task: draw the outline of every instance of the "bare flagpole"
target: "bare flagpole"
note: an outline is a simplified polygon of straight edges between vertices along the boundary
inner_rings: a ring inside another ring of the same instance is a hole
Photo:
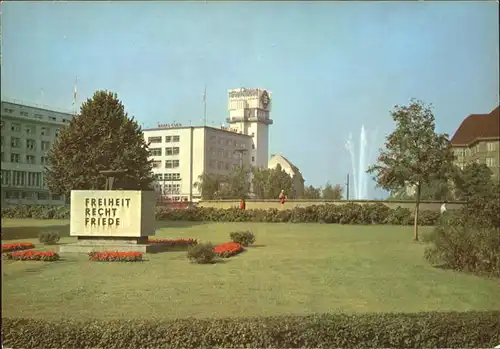
[[[75,116],[77,113],[77,89],[78,79],[79,78],[75,77],[74,92],[73,98],[74,114]]]
[[[204,113],[203,120],[204,125],[205,127],[207,123],[206,112],[206,83],[205,86],[203,96]]]

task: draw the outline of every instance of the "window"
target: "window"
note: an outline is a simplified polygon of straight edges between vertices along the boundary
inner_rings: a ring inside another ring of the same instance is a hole
[[[35,133],[36,131],[36,127],[34,126],[27,126],[25,130],[27,135],[31,135]]]
[[[42,141],[41,144],[41,148],[42,152],[44,150],[46,150],[44,151],[49,150],[50,146],[50,142],[46,141]]]
[[[6,194],[6,198],[9,199],[19,199],[20,195],[20,192],[16,191],[7,191]]]
[[[168,181],[176,181],[180,180],[180,173],[168,173],[166,174],[165,175],[165,180]]]
[[[52,116],[49,116],[48,119],[52,121],[56,121],[56,117]]]
[[[165,167],[168,168],[175,168],[179,167],[180,163],[179,160],[167,160],[165,163]]]
[[[11,180],[11,171],[6,170],[2,170],[1,173],[1,184],[4,185],[10,185]]]
[[[255,144],[252,144],[252,149],[255,149]]]
[[[27,139],[26,142],[26,148],[30,150],[35,150],[36,146],[36,141],[33,139]]]
[[[58,137],[60,133],[60,129],[58,127],[55,131],[55,137]]]
[[[210,141],[215,141],[216,140],[216,136],[212,135],[211,137],[210,135]]]
[[[163,178],[163,174],[159,173],[160,174],[155,174],[154,177],[156,181],[161,181]]]
[[[180,148],[178,147],[174,147],[172,148],[173,150],[173,155],[179,155]]]
[[[173,155],[173,148],[169,147],[171,148],[165,148],[165,154],[168,156]]]
[[[496,151],[497,145],[497,143],[493,142],[488,142],[487,145],[487,151],[492,152],[492,151]]]
[[[19,171],[13,171],[13,185],[18,186],[24,186],[25,181],[25,172]]]
[[[165,142],[170,143],[168,142],[172,142],[172,136],[166,136],[165,138]]]
[[[21,198],[27,200],[29,200],[33,198],[33,193],[31,192],[21,192]]]
[[[14,163],[20,163],[20,154],[12,153],[11,156],[11,162]]]
[[[255,162],[255,158],[256,157],[252,156],[252,162]]]
[[[58,201],[62,200],[62,197],[61,196],[56,194],[52,194],[51,196],[53,201]]]
[[[50,129],[47,127],[41,127],[41,132],[39,133],[43,136],[49,136],[50,134]]]
[[[229,163],[225,163],[225,169],[228,170],[230,169],[230,164]]]
[[[13,109],[8,108],[4,108],[4,112],[11,114],[13,113]]]
[[[217,169],[220,170],[223,168],[223,162],[219,161],[217,163]]]
[[[27,186],[30,187],[40,187],[41,181],[41,173],[37,172],[28,172],[27,181]]]
[[[159,168],[161,165],[161,161],[154,161],[152,164],[153,168]]]
[[[21,142],[20,138],[15,137],[11,137],[11,147],[14,148],[20,148],[21,146]]]
[[[48,158],[44,156],[42,156],[41,159],[40,163],[43,165],[48,165],[49,163]]]
[[[224,155],[224,150],[223,149],[219,149],[218,151],[218,155],[219,157],[223,157]]]
[[[172,141],[175,142],[179,142],[180,140],[180,136],[173,136],[173,137]]]
[[[160,136],[158,137],[148,137],[148,143],[154,144],[157,143],[161,143],[162,139],[162,137]]]
[[[40,114],[34,114],[34,117],[37,119],[43,119],[43,116]]]
[[[486,165],[489,167],[494,167],[498,166],[496,164],[496,158],[492,157],[488,157],[490,158],[486,158]]]
[[[35,156],[31,155],[26,155],[26,163],[29,164],[35,164]]]
[[[28,117],[28,112],[22,111],[20,113],[21,116]]]
[[[209,167],[214,169],[216,167],[216,163],[215,160],[210,160],[209,163]]]
[[[162,154],[162,148],[150,148],[149,151],[149,156],[161,156]]]
[[[70,121],[66,119],[64,118],[63,117],[62,122],[65,123],[69,122]]]
[[[48,200],[49,198],[49,194],[46,192],[38,192],[37,194],[38,200]]]

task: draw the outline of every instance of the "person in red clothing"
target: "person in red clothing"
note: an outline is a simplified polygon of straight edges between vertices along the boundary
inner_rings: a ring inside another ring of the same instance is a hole
[[[240,201],[240,208],[241,210],[245,210],[246,208],[246,203],[244,198],[243,197]]]
[[[281,190],[280,194],[279,195],[279,199],[281,204],[284,204],[287,198],[284,192],[284,190]]]

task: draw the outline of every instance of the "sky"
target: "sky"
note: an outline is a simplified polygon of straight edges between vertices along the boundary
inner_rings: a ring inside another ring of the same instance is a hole
[[[127,112],[146,127],[153,127],[160,123],[202,124],[203,115],[202,92],[207,85],[207,124],[220,126],[227,116],[227,90],[240,87],[269,89],[273,95],[272,124],[270,128],[270,154],[281,153],[302,170],[307,185],[322,186],[327,182],[344,185],[347,174],[353,172],[350,156],[345,147],[349,134],[353,134],[353,142],[358,148],[361,126],[367,130],[367,164],[373,163],[386,137],[395,127],[389,112],[395,104],[407,104],[412,97],[433,105],[438,131],[452,135],[465,117],[472,113],[488,113],[499,104],[499,53],[498,2],[209,2],[1,2],[2,47],[1,100],[13,100],[71,111],[75,81],[78,76],[78,105],[99,89],[106,89],[117,93]],[[368,177],[368,193],[371,198],[383,198],[383,193]]]

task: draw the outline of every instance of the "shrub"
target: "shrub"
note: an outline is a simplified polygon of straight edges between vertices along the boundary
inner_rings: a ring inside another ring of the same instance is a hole
[[[435,228],[432,233],[425,237],[425,240],[432,244],[425,249],[425,257],[431,264],[441,264],[446,267],[461,271],[469,271],[479,273],[488,273],[496,276],[500,276],[500,228],[479,226],[469,223],[457,225],[450,225],[445,219],[440,226]]]
[[[213,250],[218,256],[224,258],[228,258],[237,254],[241,253],[244,249],[242,244],[235,242],[231,242],[223,244],[222,244],[215,247]]]
[[[9,252],[4,254],[5,258],[9,260],[35,261],[56,261],[60,259],[60,256],[55,252],[46,252],[27,250],[29,251],[25,251]]]
[[[31,249],[35,248],[35,245],[31,243],[5,243],[7,244],[2,244],[2,252],[7,252],[24,250]]]
[[[255,236],[252,232],[248,231],[242,231],[240,232],[231,232],[230,235],[231,240],[236,243],[240,244],[244,246],[248,246],[254,243],[255,241]]]
[[[104,251],[99,252],[92,252],[88,253],[89,260],[93,261],[106,262],[135,262],[143,260],[143,254],[140,252],[124,252]]]
[[[375,314],[323,314],[304,316],[282,316],[254,318],[206,319],[153,320],[77,321],[73,320],[57,321],[50,321],[39,319],[2,318],[2,338],[4,347],[21,348],[112,348],[119,347],[124,349],[141,348],[316,348],[479,348],[491,348],[500,343],[500,311],[481,312],[418,313],[412,314],[385,313]]]
[[[181,238],[179,239],[171,239],[153,238],[149,238],[148,241],[149,243],[158,244],[164,244],[168,246],[177,247],[186,247],[198,244],[198,240],[190,238],[186,239]]]
[[[40,232],[38,235],[38,239],[40,243],[45,243],[43,244],[49,245],[58,244],[56,243],[60,240],[60,236],[58,232]]]
[[[211,243],[202,243],[198,244],[188,247],[187,257],[193,262],[199,264],[209,264],[215,262],[216,254],[213,249],[215,249]]]

